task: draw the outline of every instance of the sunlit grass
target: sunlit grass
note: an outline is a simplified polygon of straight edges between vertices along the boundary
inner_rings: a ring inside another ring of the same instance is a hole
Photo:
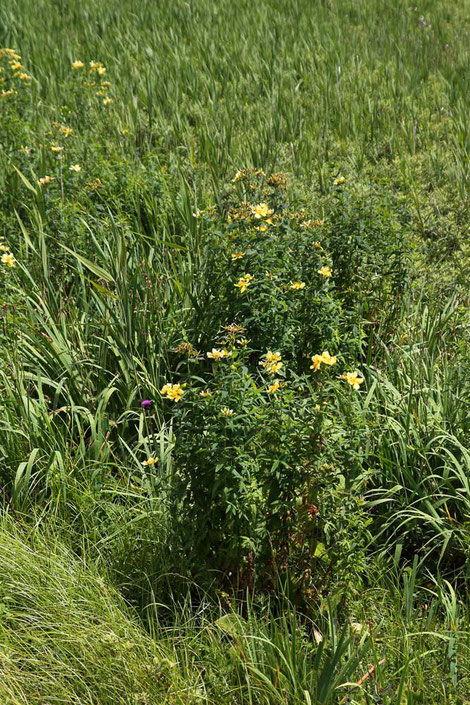
[[[0,546],[0,699],[9,705],[203,703],[318,705],[387,703],[464,705],[468,696],[468,565],[470,508],[468,286],[468,94],[468,2],[356,0],[138,2],[112,0],[106,3],[15,0],[0,7],[0,472],[3,515]]]

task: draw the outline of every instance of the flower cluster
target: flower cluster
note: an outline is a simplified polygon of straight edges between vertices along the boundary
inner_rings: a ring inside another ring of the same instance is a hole
[[[109,81],[99,81],[103,78],[107,71],[106,67],[104,66],[102,62],[93,60],[89,62],[89,73],[92,77],[89,81],[84,81],[84,85],[98,89],[95,94],[103,99],[103,105],[108,106],[111,102],[112,99],[106,94],[111,84]],[[84,68],[85,65],[83,61],[79,60],[72,61],[72,70],[77,71]]]
[[[217,361],[229,358],[233,354],[229,351],[225,349],[220,349],[212,348],[212,352],[207,352],[207,356],[209,359],[213,359]]]
[[[246,274],[240,278],[238,282],[233,285],[238,288],[239,288],[241,293],[244,293],[249,286],[250,286],[253,279],[254,279],[253,275],[247,274]]]
[[[268,203],[261,203],[251,207],[252,212],[255,218],[258,219],[266,218],[270,216],[274,213],[274,210],[269,208]]]
[[[90,74],[98,73],[97,74],[101,77],[105,75],[107,69],[106,69],[102,63],[103,62],[95,61],[90,61],[89,65],[90,67],[90,71],[89,69]]]
[[[312,356],[312,364],[309,369],[313,369],[315,372],[319,370],[321,366],[321,364],[325,364],[329,366],[336,364],[337,360],[337,356],[331,356],[326,349],[322,354],[316,354]]]
[[[320,369],[322,364],[329,366],[335,365],[337,361],[337,357],[332,355],[326,350],[321,354],[316,354],[312,356],[312,365],[309,367],[316,372]],[[349,372],[340,376],[339,378],[348,382],[355,390],[359,390],[360,386],[364,381],[364,378],[360,377],[357,370],[354,372]]]
[[[12,49],[8,48],[0,48],[0,63],[4,60],[4,66],[0,65],[0,85],[3,87],[0,93],[0,97],[4,98],[15,95],[19,92],[15,89],[21,84],[15,82],[15,79],[24,85],[31,86],[31,76],[25,72],[21,61],[21,56]]]
[[[178,402],[184,394],[184,390],[182,386],[178,383],[167,383],[161,388],[160,392],[163,396],[175,402]]]
[[[283,366],[282,360],[280,352],[276,352],[268,351],[265,356],[265,359],[260,362],[260,363],[265,369],[269,374],[275,374],[281,370]]]
[[[15,266],[16,260],[13,255],[9,250],[9,247],[3,243],[3,238],[0,238],[0,252],[2,252],[0,260],[2,264],[9,268],[13,268]]]

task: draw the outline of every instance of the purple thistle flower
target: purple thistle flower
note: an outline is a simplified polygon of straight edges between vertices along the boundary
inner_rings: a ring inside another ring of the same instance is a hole
[[[141,402],[141,406],[145,408],[149,408],[152,404],[152,401],[147,399]]]

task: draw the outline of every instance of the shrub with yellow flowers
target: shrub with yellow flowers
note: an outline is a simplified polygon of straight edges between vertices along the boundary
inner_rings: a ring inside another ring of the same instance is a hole
[[[217,333],[216,327],[223,318],[228,318],[248,328],[253,347],[260,350],[271,348],[281,351],[297,372],[307,370],[309,348],[330,346],[338,342],[341,311],[335,292],[335,274],[328,248],[318,242],[318,227],[302,226],[309,222],[305,213],[299,214],[290,207],[286,193],[286,178],[280,174],[268,175],[261,170],[243,169],[236,173],[225,195],[224,212],[205,219],[207,243],[211,250],[203,275],[206,282],[204,297],[211,300],[212,316],[203,321],[198,333],[203,339],[206,332],[208,341]],[[221,230],[221,216],[225,221]]]
[[[250,169],[237,173],[227,192],[224,215],[211,208],[190,208],[203,254],[197,283],[200,299],[167,360],[168,369],[146,417],[155,414],[154,427],[163,422],[173,433],[171,492],[176,533],[192,556],[190,561],[232,574],[238,582],[252,569],[261,581],[271,582],[275,576],[288,575],[294,589],[304,593],[346,580],[362,567],[362,550],[367,538],[367,520],[361,507],[363,480],[350,480],[340,470],[356,459],[358,439],[345,433],[344,422],[338,423],[337,394],[343,395],[346,404],[358,409],[365,381],[358,370],[353,385],[340,377],[359,367],[344,330],[344,309],[336,293],[334,261],[326,242],[319,241],[320,220],[292,210],[287,202],[284,179]],[[160,466],[146,463],[156,450],[151,445],[144,460],[147,474],[159,476]]]
[[[361,486],[340,478],[334,461],[347,445],[344,437],[335,430],[333,387],[342,385],[336,370],[338,359],[326,350],[310,357],[320,360],[321,372],[296,373],[278,349],[256,350],[250,338],[250,330],[236,323],[225,326],[207,351],[199,350],[186,340],[174,350],[180,361],[175,366],[186,380],[167,382],[160,391],[164,400],[163,413],[174,434],[172,489],[175,506],[187,508],[173,514],[177,530],[196,561],[233,575],[235,580],[242,581],[248,566],[255,570],[259,580],[270,582],[274,575],[303,576],[294,589],[304,595],[313,587],[343,581],[361,568],[361,547],[365,537],[366,522],[359,504]],[[351,540],[354,531],[354,556],[347,548]]]

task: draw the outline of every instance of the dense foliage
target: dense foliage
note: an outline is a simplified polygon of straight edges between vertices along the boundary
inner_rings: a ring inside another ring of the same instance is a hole
[[[199,703],[333,705],[445,703],[465,705],[470,687],[468,597],[470,499],[468,281],[468,47],[470,4],[427,0],[420,7],[398,0],[160,2],[15,0],[0,9],[0,478],[2,511],[0,551],[0,695],[6,705]]]

